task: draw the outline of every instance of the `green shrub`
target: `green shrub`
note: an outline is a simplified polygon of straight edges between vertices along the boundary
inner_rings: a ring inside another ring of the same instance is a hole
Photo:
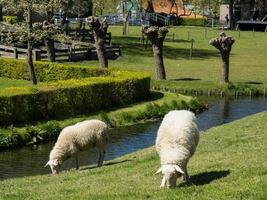
[[[165,94],[157,100],[154,99],[152,102],[144,102],[144,104],[132,105],[131,106],[114,111],[103,111],[96,115],[86,115],[80,116],[76,118],[72,118],[63,120],[53,120],[45,122],[40,122],[34,125],[27,125],[24,127],[15,127],[11,126],[5,129],[0,129],[0,149],[8,149],[13,148],[18,146],[42,143],[48,141],[55,139],[63,128],[70,125],[74,124],[83,120],[92,119],[99,119],[107,123],[110,127],[123,126],[132,124],[138,122],[150,120],[156,120],[164,116],[168,111],[176,109],[192,109],[197,107],[196,111],[204,107],[204,105],[197,101],[197,99],[190,98],[174,94]]]
[[[3,21],[9,23],[9,24],[13,24],[18,22],[18,20],[17,16],[3,16]]]
[[[111,71],[112,76],[103,77],[87,78],[79,80],[75,79],[66,80],[62,80],[55,82],[43,83],[38,86],[28,87],[7,88],[0,91],[0,125],[5,125],[21,123],[46,119],[61,119],[79,114],[83,114],[104,109],[120,106],[123,106],[135,102],[144,100],[149,97],[150,79],[149,75],[137,72]]]
[[[57,63],[45,62],[38,61],[33,63],[35,68],[37,78],[39,82],[46,82],[59,80],[76,79],[91,77],[107,76],[110,75],[110,71],[105,69],[100,68],[96,68],[72,65],[66,65]],[[0,58],[0,77],[4,77],[16,79],[22,79],[29,80],[29,76],[28,71],[27,64],[25,60],[20,60],[4,58]]]

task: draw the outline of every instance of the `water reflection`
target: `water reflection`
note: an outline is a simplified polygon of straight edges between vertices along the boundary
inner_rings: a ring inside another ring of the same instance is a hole
[[[44,174],[50,173],[49,169],[43,167],[48,160],[48,156],[54,142],[34,147],[28,147],[19,149],[12,151],[5,151],[0,153],[0,180],[15,177]],[[264,99],[230,99],[224,98],[222,99],[211,98],[207,99],[201,99],[209,104],[209,110],[205,112],[198,114],[199,127],[201,131],[203,131],[211,127],[230,122],[248,115],[267,110],[267,101]],[[144,148],[154,145],[157,130],[160,122],[154,122],[152,123],[141,124],[133,126],[118,128],[110,130],[111,140],[107,150],[107,154],[105,160],[109,160],[138,150]],[[81,153],[80,164],[82,166],[96,163],[98,155],[96,155],[94,150],[92,150]],[[69,169],[75,167],[75,162],[72,160],[67,160],[61,169]]]

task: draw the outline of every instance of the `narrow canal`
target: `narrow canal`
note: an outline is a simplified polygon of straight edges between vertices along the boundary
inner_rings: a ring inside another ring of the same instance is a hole
[[[54,142],[33,147],[27,147],[9,151],[4,151],[0,152],[0,180],[10,178],[46,174],[50,173],[50,169],[43,167],[48,159],[49,153],[53,146]],[[197,115],[200,130],[203,131],[212,127],[233,121],[244,117],[253,114],[267,110],[267,102],[264,98],[244,99],[203,99],[203,101],[209,104],[209,110],[206,111]],[[117,128],[110,131],[111,140],[107,150],[105,161],[107,161],[120,156],[154,145],[157,130],[159,126],[160,122],[142,124],[126,127]],[[97,156],[94,150],[88,150],[90,151],[83,152],[80,157],[80,166],[97,163]],[[74,168],[75,162],[71,159],[63,163],[62,170]]]

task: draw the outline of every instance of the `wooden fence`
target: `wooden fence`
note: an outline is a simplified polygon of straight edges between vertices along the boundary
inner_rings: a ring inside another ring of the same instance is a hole
[[[86,47],[80,48],[71,47],[67,48],[61,49],[56,49],[55,56],[56,54],[56,61],[65,60],[71,61],[84,60],[88,60],[97,59],[96,49],[94,47],[92,48]],[[2,45],[0,45],[0,55],[1,57],[5,57],[19,59],[26,59],[27,57],[27,49]],[[106,53],[108,58],[112,58],[117,57],[122,55],[121,48],[121,46],[107,46],[106,49]],[[33,60],[37,61],[42,60],[47,60],[47,50],[33,49]]]
[[[77,37],[82,38],[82,41],[88,42],[93,44],[95,43],[93,34],[91,30],[86,30],[87,29],[83,30],[79,30],[81,31],[74,30],[70,30],[69,35],[71,37]],[[106,32],[105,43],[110,46],[112,42],[112,37],[111,32],[107,33]]]

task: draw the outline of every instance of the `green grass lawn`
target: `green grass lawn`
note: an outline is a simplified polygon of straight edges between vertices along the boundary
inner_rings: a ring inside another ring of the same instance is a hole
[[[29,81],[25,80],[21,80],[11,79],[0,77],[0,89],[2,89],[10,87],[26,86],[27,86],[31,84]]]
[[[206,30],[206,38],[205,35],[205,28],[201,27],[181,27],[170,27],[169,32],[164,44],[164,58],[167,76],[168,81],[160,82],[152,82],[152,86],[158,85],[165,86],[172,88],[201,89],[207,89],[217,88],[221,89],[220,81],[221,59],[218,51],[208,43],[210,39],[216,37],[221,30],[208,28]],[[234,90],[241,90],[246,87],[249,90],[255,88],[262,90],[267,87],[267,56],[266,52],[267,46],[267,34],[263,32],[241,31],[240,36],[237,31],[226,31],[227,35],[233,36],[236,41],[232,49],[230,61],[230,81],[234,83]],[[140,43],[141,32],[139,27],[130,26],[128,36],[122,36],[122,26],[110,26],[109,31],[112,31],[112,43],[115,45],[122,45],[122,56],[115,60],[109,60],[109,64],[111,68],[120,68],[126,70],[141,70],[150,72],[153,78],[155,78],[155,70],[152,50],[149,43],[147,49]],[[88,66],[99,66],[98,61],[83,61],[74,63],[78,64],[82,64]],[[189,57],[190,41],[188,41],[188,34],[190,40],[194,38],[194,47],[192,60]],[[6,79],[0,78],[0,87],[6,87],[15,83],[12,81],[6,82]],[[21,83],[15,81],[19,85]],[[173,33],[174,35],[174,43],[173,40]]]
[[[171,27],[164,44],[164,58],[168,82],[162,83],[174,86],[194,88],[206,87],[211,88],[217,87],[220,81],[221,59],[218,50],[208,44],[210,39],[216,37],[221,30],[207,28],[207,36],[205,39],[205,28],[199,27]],[[240,39],[238,31],[226,31],[227,35],[233,36],[236,41],[232,49],[230,61],[230,80],[236,84],[242,84],[247,86],[265,88],[267,87],[267,55],[266,51],[267,47],[267,34],[262,32],[254,32],[249,31],[240,33]],[[140,42],[140,27],[130,27],[129,36],[122,36],[122,27],[118,26],[112,26],[108,29],[112,32],[112,43],[117,44],[122,46],[122,52],[123,56],[116,60],[109,60],[110,67],[118,67],[124,69],[149,71],[154,79],[155,77],[155,70],[152,50],[149,44],[147,50]],[[188,40],[188,32],[190,36],[190,39],[194,39],[194,47],[192,60],[189,57],[190,42]],[[90,66],[99,66],[98,61],[84,61],[83,64]],[[175,34],[175,42],[172,41],[173,33]]]
[[[177,188],[171,190],[159,188],[162,175],[152,175],[159,168],[159,159],[153,147],[136,152],[111,161],[106,162],[102,168],[85,167],[78,171],[73,170],[65,171],[58,175],[46,175],[5,180],[0,182],[0,200],[29,199],[67,199],[71,200],[88,199],[175,199],[209,199],[213,200],[223,199],[242,199],[251,200],[266,199],[267,193],[267,148],[266,144],[267,140],[267,112],[263,112],[234,122],[210,129],[201,135],[200,142],[195,155],[191,159],[189,165],[189,173],[191,176],[192,185],[186,187],[179,179]]]

